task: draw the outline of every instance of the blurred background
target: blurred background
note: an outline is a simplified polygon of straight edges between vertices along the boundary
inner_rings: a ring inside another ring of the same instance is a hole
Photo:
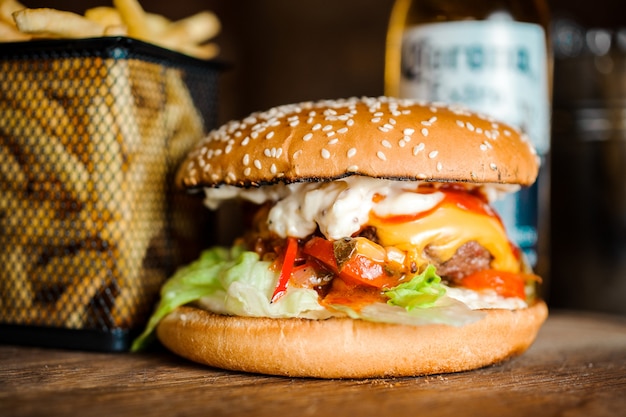
[[[551,268],[547,286],[547,296],[551,307],[584,309],[626,315],[626,17],[621,0],[549,0],[552,17],[552,35],[555,59],[552,140]],[[383,78],[385,39],[389,15],[394,0],[228,0],[145,0],[141,3],[147,11],[178,19],[206,9],[214,11],[222,21],[222,30],[217,39],[221,49],[219,59],[230,64],[230,69],[223,74],[220,85],[219,123],[240,118],[255,110],[263,110],[276,105],[307,100],[383,94]],[[91,7],[111,4],[105,0],[24,1],[28,7],[51,7],[79,12]]]

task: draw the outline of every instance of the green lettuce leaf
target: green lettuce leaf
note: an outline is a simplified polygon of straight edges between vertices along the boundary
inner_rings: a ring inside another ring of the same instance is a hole
[[[446,293],[446,287],[441,282],[441,278],[436,274],[436,270],[433,265],[429,265],[423,273],[415,276],[409,281],[401,284],[389,290],[385,291],[385,295],[389,297],[388,304],[403,307],[408,311],[418,308],[428,308],[433,307],[436,301]]]
[[[201,307],[216,313],[244,316],[273,317],[277,318],[300,317],[315,319],[329,318],[332,314],[319,304],[317,292],[313,289],[291,288],[275,303],[270,302],[279,274],[272,270],[270,262],[261,261],[255,252],[248,251],[236,246],[231,249],[216,247],[204,251],[198,260],[178,270],[163,286],[160,293],[160,300],[141,335],[132,342],[131,351],[139,351],[148,346],[154,338],[154,331],[161,320],[179,306],[194,302]]]
[[[216,247],[204,251],[197,260],[186,266],[182,267],[162,286],[160,294],[161,298],[155,310],[150,318],[144,331],[132,344],[131,351],[137,351],[146,347],[153,340],[153,333],[161,319],[178,307],[201,298],[205,295],[223,291],[223,287],[219,279],[224,270],[230,268],[239,261],[246,261],[240,259],[245,252],[242,248],[236,246],[231,249]]]

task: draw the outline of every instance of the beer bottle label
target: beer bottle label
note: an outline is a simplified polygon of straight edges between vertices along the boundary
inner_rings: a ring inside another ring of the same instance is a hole
[[[400,97],[421,99],[439,102],[460,104],[472,110],[491,116],[520,128],[530,137],[540,156],[547,154],[550,149],[548,75],[545,31],[539,25],[508,20],[488,20],[484,21],[460,21],[426,24],[410,27],[403,34],[401,57],[401,72],[399,88]],[[520,246],[534,266],[536,256],[537,232],[537,185],[529,189],[523,190],[495,204],[512,240]]]

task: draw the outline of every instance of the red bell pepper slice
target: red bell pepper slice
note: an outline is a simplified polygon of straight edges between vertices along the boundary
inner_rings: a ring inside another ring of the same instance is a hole
[[[288,237],[282,265],[278,281],[271,299],[271,303],[275,302],[283,296],[286,291],[288,282],[291,276],[293,270],[298,248],[298,242],[296,238]]]

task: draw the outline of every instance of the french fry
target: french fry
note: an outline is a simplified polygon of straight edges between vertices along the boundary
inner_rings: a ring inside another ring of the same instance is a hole
[[[126,26],[124,25],[111,25],[113,26],[108,26],[106,27],[103,35],[106,36],[128,36],[128,30]]]
[[[61,295],[54,304],[53,308],[49,316],[51,320],[46,324],[60,327],[77,329],[83,328],[86,314],[90,307],[90,302],[105,284],[104,276],[107,270],[102,270],[94,275],[80,277],[74,282],[67,286]],[[94,272],[98,270],[94,268]]]
[[[119,26],[124,24],[118,10],[112,7],[101,6],[88,9],[84,12],[84,17],[90,20],[98,23],[104,27],[113,26]]]
[[[41,8],[39,9],[27,9],[19,10],[13,13],[14,18],[17,26],[20,31],[29,34],[70,38],[79,38],[98,37],[103,35],[105,27],[98,23],[90,20],[76,13],[47,8]]]
[[[29,35],[19,31],[15,26],[0,20],[0,39],[10,42],[17,41],[23,41],[30,40],[32,37]]]
[[[144,10],[137,0],[113,0],[113,5],[118,11],[124,24],[128,27],[128,32],[129,36],[148,41],[152,38],[152,33],[148,24],[146,14]]]
[[[168,28],[172,24],[171,20],[162,15],[153,13],[146,13],[146,22],[153,39],[158,39]]]
[[[5,245],[0,252],[0,261],[3,265],[0,269],[0,299],[3,303],[0,307],[0,317],[13,317],[14,321],[20,321],[27,318],[28,312],[33,306],[34,296],[31,280],[28,275],[28,265],[32,265],[34,256],[26,249],[19,245]]]
[[[179,45],[178,50],[182,53],[201,59],[208,60],[214,58],[218,55],[220,50],[218,45],[215,43],[208,43],[203,45],[192,45],[194,44],[184,45],[186,44]]]
[[[0,21],[1,21],[15,28],[15,22],[13,18],[13,13],[19,10],[25,9],[26,7],[16,0],[0,0]]]
[[[168,150],[169,157],[174,165],[178,165],[182,158],[195,142],[204,135],[204,126],[202,117],[197,110],[192,98],[180,72],[175,69],[168,69],[166,75],[165,82],[167,97],[165,114],[167,121],[165,127],[166,132],[170,135]]]
[[[198,45],[203,43],[216,36],[220,31],[220,21],[214,13],[207,11],[203,11],[174,22],[169,25],[165,31],[161,34],[162,38],[159,42],[164,45],[172,47],[179,44],[188,45]]]
[[[27,184],[27,178],[24,171],[15,156],[10,150],[8,143],[3,143],[6,139],[0,137],[0,186],[4,183],[11,184],[11,189],[23,189]],[[2,187],[0,187],[0,193],[2,193]]]

